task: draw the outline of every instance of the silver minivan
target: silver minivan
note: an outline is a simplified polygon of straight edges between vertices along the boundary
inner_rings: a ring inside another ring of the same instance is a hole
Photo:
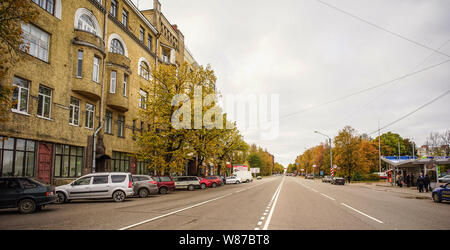
[[[198,177],[194,176],[177,176],[179,177],[174,177],[175,187],[175,189],[186,189],[190,191],[192,191],[196,188],[200,188],[201,187],[200,180]]]
[[[82,199],[88,199],[111,198],[117,202],[122,202],[128,197],[132,197],[134,194],[134,185],[131,173],[121,173],[115,172],[113,173],[101,173],[89,174],[78,179],[67,185],[59,186],[55,188],[57,198],[56,203],[60,204],[71,200]]]

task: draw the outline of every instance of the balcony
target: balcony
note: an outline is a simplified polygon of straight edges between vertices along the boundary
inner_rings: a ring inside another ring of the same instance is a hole
[[[93,82],[92,80],[88,80],[84,78],[74,78],[72,85],[72,91],[84,96],[89,99],[93,101],[97,101],[101,99],[102,92],[102,88],[101,84]]]
[[[129,109],[129,98],[124,96],[121,94],[117,93],[113,94],[114,93],[108,93],[107,101],[106,104],[112,109],[114,109],[120,112],[127,112]]]
[[[108,54],[107,63],[109,63],[113,65],[121,66],[126,68],[129,69],[130,67],[131,60],[127,57],[123,55],[114,53],[113,52],[109,52]]]
[[[105,52],[105,48],[103,39],[94,34],[91,33],[83,30],[75,29],[75,34],[74,43],[76,43],[82,45],[86,45],[91,46],[99,50],[103,53]]]

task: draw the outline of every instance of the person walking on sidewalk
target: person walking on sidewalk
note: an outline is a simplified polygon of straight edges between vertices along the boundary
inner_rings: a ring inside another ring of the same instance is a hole
[[[411,176],[408,174],[406,178],[406,182],[408,188],[409,187],[411,186]]]
[[[400,175],[398,175],[397,178],[397,185],[400,187],[402,187],[402,183],[403,179],[402,181],[403,177]]]
[[[350,175],[346,178],[348,179],[348,183],[352,182],[351,181],[351,176]]]
[[[430,179],[428,175],[425,175],[424,180],[424,186],[427,193],[429,190],[431,190],[430,183]]]
[[[419,192],[421,193],[423,192],[424,182],[424,178],[422,174],[418,177],[417,182],[417,184]]]

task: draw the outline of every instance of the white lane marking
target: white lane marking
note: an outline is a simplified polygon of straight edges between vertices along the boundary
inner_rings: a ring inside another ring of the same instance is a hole
[[[211,202],[217,200],[224,198],[233,194],[234,193],[228,193],[228,194],[218,197],[199,203],[195,204],[191,206],[180,209],[166,214],[162,215],[146,220],[139,222],[135,224],[118,229],[119,230],[125,230],[144,224],[149,223],[149,222],[175,214],[189,209],[203,205]],[[271,181],[268,182],[259,184],[249,188],[247,188],[247,190],[270,182]]]
[[[271,201],[272,203],[273,201],[273,206],[270,211],[269,216],[268,216],[265,224],[263,228],[263,230],[267,230],[269,225],[274,211],[276,207],[278,198],[280,193],[281,193],[281,189],[283,184],[285,180],[285,176],[284,176],[280,184]]]
[[[325,194],[321,193],[321,195],[331,200],[335,201],[335,199]]]
[[[256,224],[259,226],[262,225],[262,221],[260,221]]]
[[[265,219],[264,215],[263,218],[262,216],[260,220],[263,221]]]
[[[344,203],[341,203],[341,205],[343,205],[350,209],[359,213],[379,223],[383,224],[384,222],[377,219],[362,212]]]
[[[260,228],[256,228],[253,230],[260,230]]]

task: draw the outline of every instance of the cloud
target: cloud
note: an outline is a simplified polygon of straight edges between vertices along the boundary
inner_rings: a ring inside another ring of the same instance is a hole
[[[298,1],[292,0],[277,1],[259,0],[197,0],[193,1],[171,0],[160,0],[163,12],[170,21],[177,24],[184,34],[186,43],[200,64],[211,64],[216,73],[221,92],[230,94],[247,93],[262,94],[280,94],[280,116],[293,113],[393,79],[448,59],[443,56],[362,22],[313,0]],[[245,137],[247,141],[257,143],[275,155],[275,159],[286,166],[307,148],[325,141],[325,137],[314,134],[315,129],[334,137],[346,125],[350,125],[362,133],[376,131],[380,119],[381,125],[389,123],[431,100],[450,88],[450,62],[438,67],[405,79],[341,101],[289,117],[280,119],[280,135],[277,140],[261,141],[252,133]],[[426,1],[390,1],[348,0],[336,1],[324,0],[344,10],[414,41],[450,54],[450,33],[449,1],[444,0]],[[414,139],[418,145],[422,144],[431,131],[450,129],[450,96],[446,96],[437,102],[392,126],[389,130]],[[141,8],[152,8],[151,3],[141,1]]]

